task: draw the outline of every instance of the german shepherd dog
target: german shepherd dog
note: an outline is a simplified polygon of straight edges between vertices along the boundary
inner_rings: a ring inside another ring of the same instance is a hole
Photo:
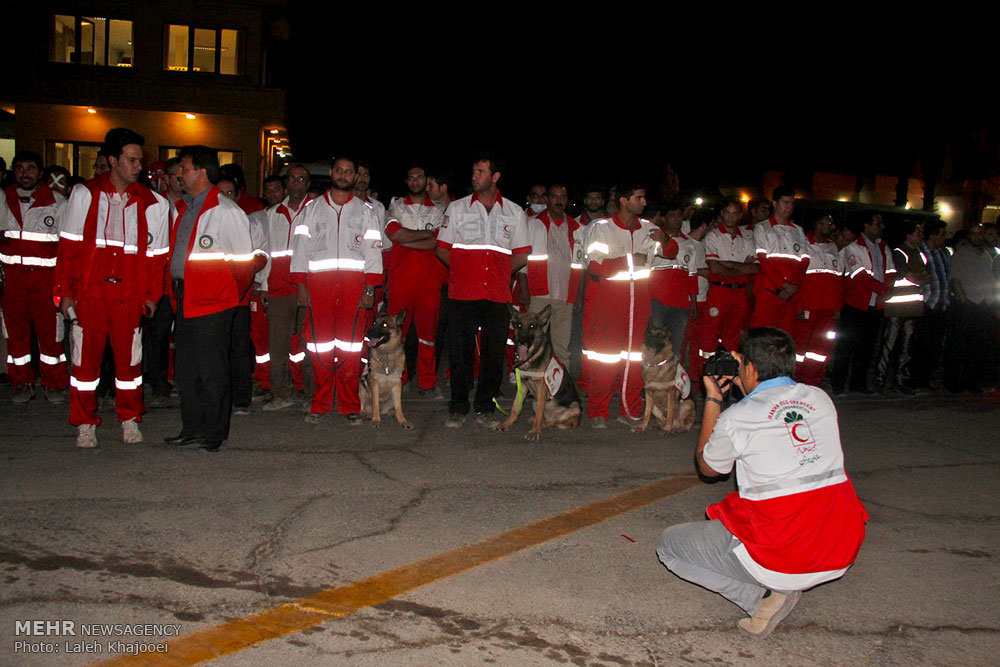
[[[670,329],[654,326],[650,323],[646,330],[642,353],[642,377],[644,382],[645,400],[645,411],[641,424],[633,428],[633,432],[644,432],[648,427],[651,417],[655,417],[663,434],[688,432],[693,426],[695,421],[695,404],[691,396],[690,380],[679,362],[679,357],[672,347]]]
[[[381,427],[381,416],[394,410],[397,421],[404,428],[409,429],[413,426],[403,415],[401,404],[402,384],[402,375],[405,368],[405,356],[402,332],[402,326],[406,313],[405,309],[394,315],[389,315],[383,305],[365,336],[369,343],[368,356],[368,364],[359,381],[359,395],[362,413],[366,419],[370,419],[373,427]],[[392,404],[387,401],[391,394]]]
[[[577,428],[581,419],[581,401],[576,384],[563,365],[554,356],[548,326],[551,315],[551,306],[547,306],[537,313],[519,313],[514,307],[510,307],[515,348],[515,367],[531,395],[535,396],[534,425],[524,438],[539,441],[542,428],[552,426],[561,429]],[[518,418],[525,398],[519,395],[515,400],[508,418],[496,427],[498,431],[508,430]]]

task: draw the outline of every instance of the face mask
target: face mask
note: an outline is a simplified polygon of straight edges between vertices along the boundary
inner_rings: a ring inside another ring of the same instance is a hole
[[[546,210],[547,206],[544,204],[536,204],[532,203],[529,207],[535,214],[539,214]]]

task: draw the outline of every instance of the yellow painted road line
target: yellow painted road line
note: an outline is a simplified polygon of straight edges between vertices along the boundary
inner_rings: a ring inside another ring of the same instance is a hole
[[[499,535],[349,584],[326,590],[318,594],[169,640],[168,653],[149,653],[115,658],[100,664],[109,665],[191,665],[240,651],[262,642],[311,628],[334,618],[347,615],[363,608],[383,603],[404,593],[575,531],[682,492],[697,484],[699,479],[693,475],[678,475],[508,531]]]

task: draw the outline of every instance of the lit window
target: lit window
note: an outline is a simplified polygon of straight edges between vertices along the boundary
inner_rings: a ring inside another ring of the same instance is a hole
[[[47,164],[62,166],[68,170],[72,176],[80,176],[87,180],[94,177],[94,166],[98,152],[101,148],[101,144],[74,142],[46,141],[46,160]]]
[[[130,21],[91,16],[54,15],[50,37],[50,61],[98,66],[132,67],[134,50],[132,38],[134,24]]]
[[[179,25],[167,25],[166,30],[166,61],[165,68],[172,71],[188,71],[234,75],[242,74],[241,59],[242,31],[232,29],[202,28]]]

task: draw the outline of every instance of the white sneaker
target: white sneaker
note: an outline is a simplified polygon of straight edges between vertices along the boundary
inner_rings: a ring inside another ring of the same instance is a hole
[[[135,444],[143,442],[143,437],[140,431],[137,422],[133,419],[121,422],[123,442],[130,444]]]
[[[92,424],[84,424],[77,427],[78,429],[78,433],[76,443],[78,447],[85,448],[93,448],[97,447],[96,432],[96,425]]]
[[[275,397],[263,404],[262,409],[264,411],[279,411],[297,405],[297,402],[289,398]]]

